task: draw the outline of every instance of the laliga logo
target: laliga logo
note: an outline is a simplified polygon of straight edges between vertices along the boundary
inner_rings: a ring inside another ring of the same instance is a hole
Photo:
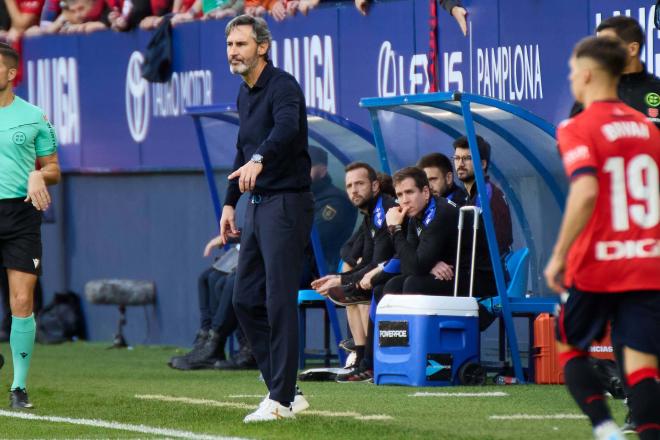
[[[143,56],[140,52],[134,51],[129,60],[126,76],[125,100],[127,121],[132,138],[137,142],[142,142],[146,137],[149,124],[150,111],[149,84],[141,75],[141,68],[144,60]]]

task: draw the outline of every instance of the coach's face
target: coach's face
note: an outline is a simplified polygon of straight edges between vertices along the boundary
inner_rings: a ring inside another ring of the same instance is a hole
[[[395,188],[397,199],[401,208],[407,209],[406,216],[411,217],[416,216],[423,211],[429,201],[431,194],[429,187],[425,186],[421,190],[417,187],[414,179],[409,177],[396,184],[395,183]]]
[[[13,67],[10,67],[7,65],[3,55],[0,55],[0,92],[4,92],[7,88],[11,87],[11,82],[16,78],[17,69]]]
[[[347,172],[345,178],[345,183],[347,194],[353,205],[359,208],[363,208],[373,199],[374,195],[378,188],[378,181],[370,182],[368,171],[363,168],[357,168]]]
[[[227,38],[227,54],[230,67],[230,71],[234,74],[246,75],[257,66],[260,57],[264,56],[268,49],[268,43],[257,44],[252,26],[248,25],[240,25],[231,30]]]

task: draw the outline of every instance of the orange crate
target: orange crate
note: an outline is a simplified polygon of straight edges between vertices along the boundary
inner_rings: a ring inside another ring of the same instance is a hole
[[[546,313],[538,316],[534,323],[534,352],[533,357],[535,372],[535,382],[538,384],[564,384],[563,371],[559,365],[555,334],[555,317]],[[597,341],[592,344],[589,351],[591,356],[596,358],[613,360],[615,359],[612,347],[611,340],[610,328],[609,325],[605,336],[601,341]]]

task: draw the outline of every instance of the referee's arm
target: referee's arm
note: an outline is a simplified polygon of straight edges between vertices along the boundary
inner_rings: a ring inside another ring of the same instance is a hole
[[[44,211],[50,207],[51,199],[46,186],[56,184],[60,181],[61,173],[58,161],[57,152],[50,155],[38,157],[38,162],[40,166],[40,170],[35,170],[31,172],[28,178],[28,193],[25,202],[31,202],[36,209]]]

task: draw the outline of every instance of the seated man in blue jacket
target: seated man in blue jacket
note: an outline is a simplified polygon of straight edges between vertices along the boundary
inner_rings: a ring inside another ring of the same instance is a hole
[[[444,198],[432,195],[427,177],[424,171],[415,167],[408,167],[400,170],[394,174],[393,179],[399,206],[390,208],[386,215],[386,221],[400,265],[401,274],[389,280],[383,289],[384,293],[414,293],[440,295],[453,295],[453,271],[456,256],[458,209],[454,203]],[[432,268],[440,262],[445,263],[450,275],[441,279],[431,273]]]

